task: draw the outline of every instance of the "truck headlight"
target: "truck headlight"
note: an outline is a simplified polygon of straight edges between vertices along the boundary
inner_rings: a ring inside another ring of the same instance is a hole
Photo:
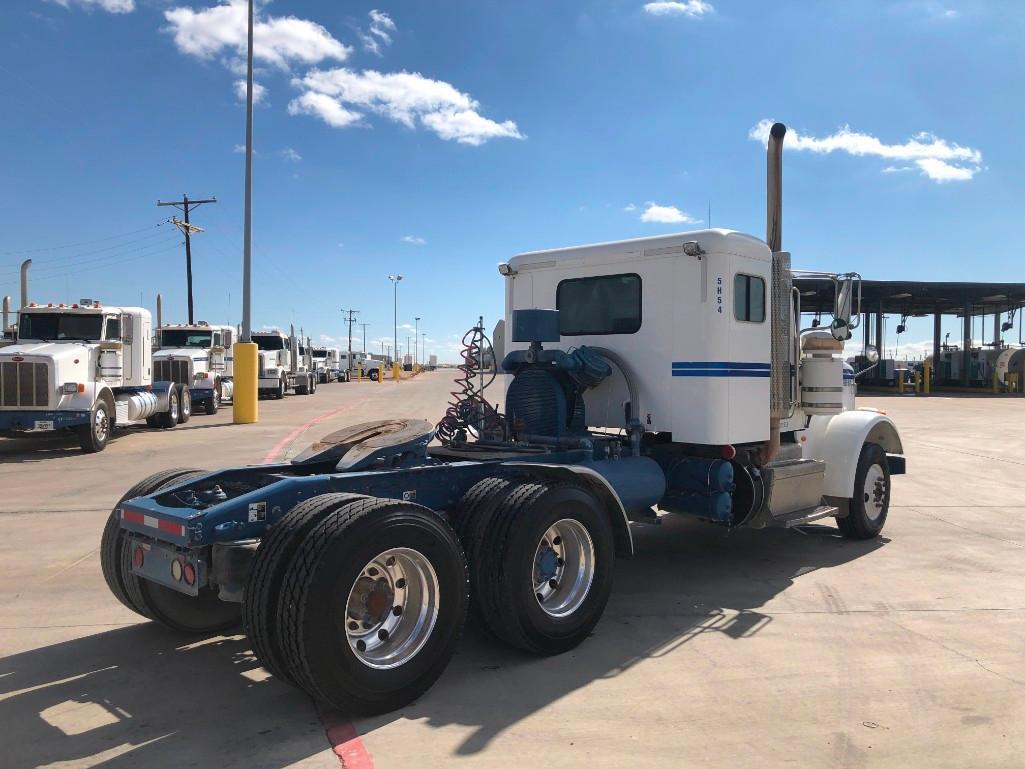
[[[68,382],[63,384],[61,389],[63,394],[71,395],[84,391],[84,385],[74,382]]]

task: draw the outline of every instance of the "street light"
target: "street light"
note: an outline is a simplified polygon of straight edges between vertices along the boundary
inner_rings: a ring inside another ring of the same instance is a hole
[[[415,318],[414,348],[414,358],[413,363],[415,367],[418,362],[418,338],[419,334],[418,329],[418,323],[421,318],[419,316]]]
[[[393,349],[395,349],[397,354],[398,345],[397,340],[397,288],[398,282],[402,280],[403,276],[399,274],[389,275],[388,279],[393,282],[393,292],[394,296],[393,311],[393,322],[394,326],[393,331],[393,340],[394,344]]]

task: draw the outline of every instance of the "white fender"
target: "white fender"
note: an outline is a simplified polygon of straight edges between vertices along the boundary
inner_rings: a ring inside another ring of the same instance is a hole
[[[863,445],[868,442],[879,444],[887,454],[903,454],[903,447],[895,424],[887,415],[875,409],[862,408],[846,411],[833,416],[812,416],[807,430],[798,434],[803,446],[803,457],[825,461],[824,492],[826,496],[845,498],[852,496],[858,461]]]

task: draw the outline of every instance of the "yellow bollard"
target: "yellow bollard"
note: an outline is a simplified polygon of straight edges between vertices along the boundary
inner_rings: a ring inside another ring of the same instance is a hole
[[[921,392],[921,373],[917,368],[914,372],[914,392],[917,394]]]
[[[249,424],[258,422],[258,346],[254,343],[239,343],[233,345],[234,368],[233,387],[233,423],[238,424]]]
[[[397,382],[401,381],[401,365],[397,362],[393,362],[392,371],[393,377],[393,381]]]
[[[931,386],[931,371],[932,367],[930,363],[926,362],[924,365],[923,382],[923,390],[925,394],[929,394]]]
[[[897,376],[898,392],[901,394],[904,394],[905,374],[904,370],[897,369]]]
[[[379,384],[384,382],[384,373],[383,360],[381,364],[377,369],[378,375],[377,381]]]
[[[1000,394],[1000,382],[997,371],[994,371],[992,377],[992,385],[994,394]]]

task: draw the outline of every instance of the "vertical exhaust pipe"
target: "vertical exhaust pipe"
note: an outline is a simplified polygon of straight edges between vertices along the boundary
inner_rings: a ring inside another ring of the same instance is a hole
[[[2,301],[2,327],[0,327],[0,334],[7,331],[10,325],[9,320],[11,305],[11,296],[5,296]]]
[[[785,125],[781,123],[774,123],[770,130],[767,148],[767,229],[766,242],[772,252],[782,251],[782,157],[783,141],[787,130]]]
[[[789,254],[782,253],[782,153],[786,127],[781,123],[774,123],[770,129],[767,147],[766,242],[772,254],[771,325],[770,335],[771,359],[769,438],[760,453],[763,464],[773,461],[780,448],[780,424],[782,419],[789,417],[793,410],[795,382],[793,380],[791,356],[791,332],[792,320],[790,316],[792,277],[791,279]]]
[[[158,292],[156,299],[156,321],[157,329],[160,329],[162,326],[162,294]]]
[[[25,307],[29,304],[28,293],[28,270],[32,263],[32,259],[26,259],[21,266],[21,280],[20,284],[21,292],[21,308]]]

